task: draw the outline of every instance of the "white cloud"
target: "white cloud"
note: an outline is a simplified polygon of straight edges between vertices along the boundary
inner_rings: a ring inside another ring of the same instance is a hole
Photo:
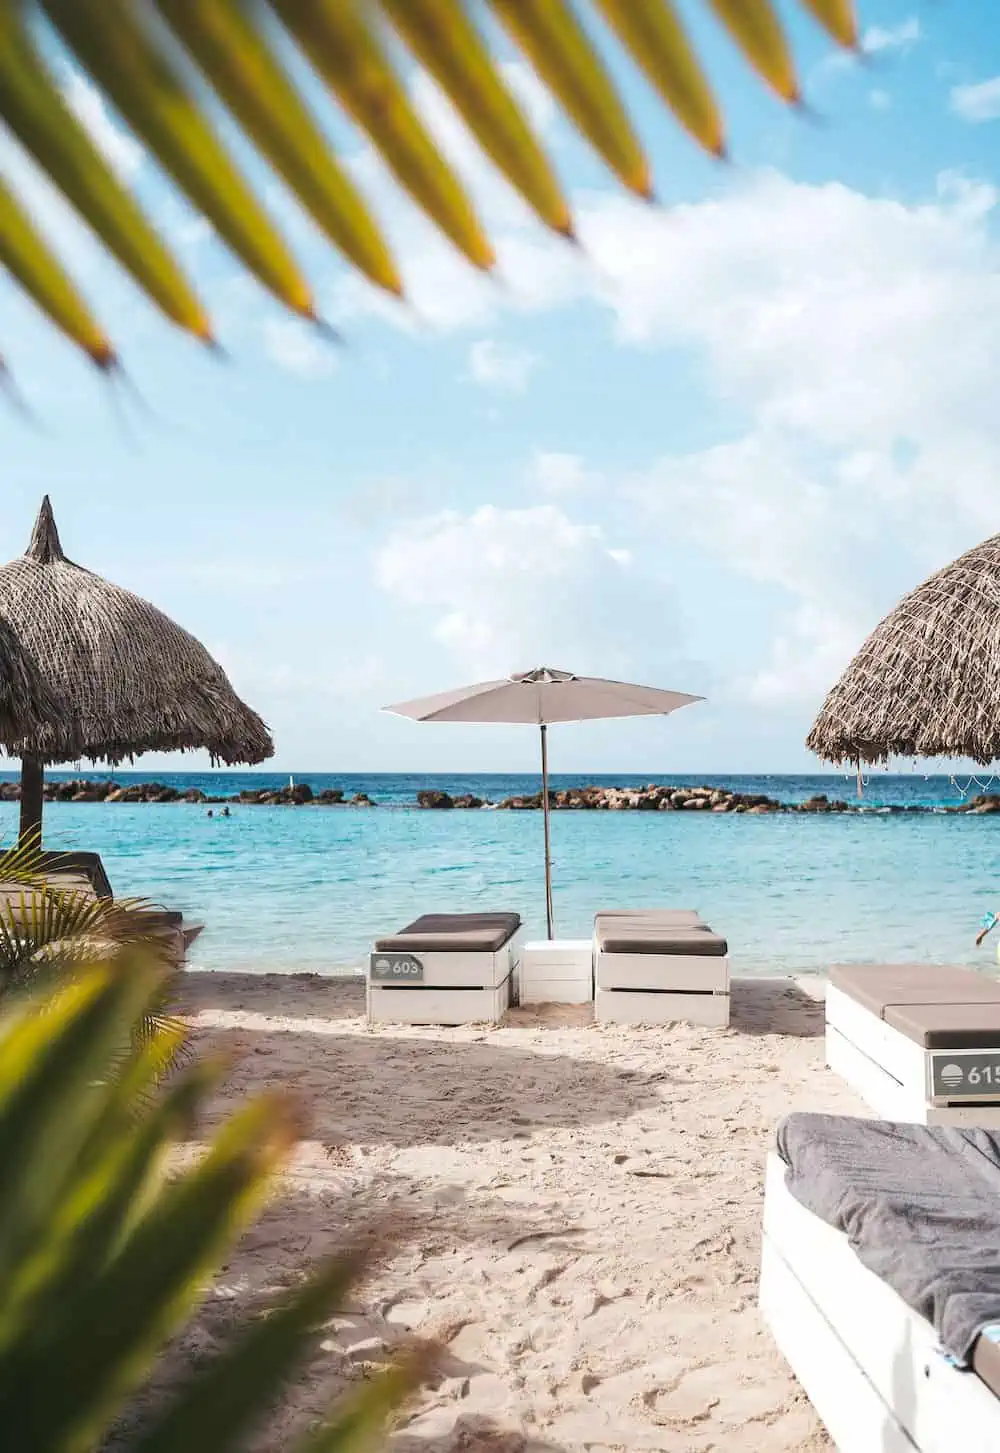
[[[328,377],[336,367],[337,360],[332,341],[319,334],[315,328],[295,319],[272,318],[265,321],[262,329],[265,354],[283,369],[303,377],[315,379]]]
[[[762,704],[817,699],[827,689],[877,618],[883,601],[879,589],[880,537],[875,523],[881,515],[867,504],[869,490],[877,502],[879,482],[871,479],[871,460],[849,455],[838,468],[821,468],[818,460],[781,433],[759,432],[696,454],[662,459],[626,483],[626,495],[642,507],[646,530],[690,541],[718,560],[724,570],[764,586],[779,587],[790,603],[763,660],[750,661],[730,687],[732,693]]]
[[[893,27],[871,26],[863,34],[861,40],[861,52],[868,57],[894,53],[906,55],[924,38],[921,23],[917,16],[910,16]],[[856,68],[857,58],[855,54],[839,47],[829,52],[818,65],[815,74],[820,75],[839,73]]]
[[[650,346],[686,341],[708,358],[718,388],[755,422],[741,438],[691,455],[660,460],[625,486],[653,526],[682,533],[719,559],[722,568],[779,590],[788,603],[766,659],[751,664],[740,690],[756,702],[817,701],[866,634],[906,588],[996,527],[996,479],[1000,473],[1000,430],[991,385],[1000,367],[1000,259],[988,226],[997,193],[985,184],[946,174],[933,201],[913,206],[866,196],[839,185],[805,186],[772,175],[714,202],[680,210],[665,233],[647,236],[605,210],[590,241],[603,261],[623,341]]]
[[[574,453],[553,451],[536,451],[530,463],[528,473],[529,481],[545,492],[554,495],[576,494],[594,485],[600,477],[593,471],[587,468],[582,457]]]
[[[767,173],[713,201],[675,208],[667,218],[615,198],[585,213],[581,231],[601,270],[601,291],[616,317],[620,342],[646,346],[689,343],[706,354],[720,392],[755,410],[762,426],[803,430],[835,448],[858,441],[890,443],[902,423],[949,415],[969,425],[993,421],[991,362],[997,359],[996,315],[1000,302],[1000,280],[985,221],[998,201],[994,187],[949,175],[942,178],[934,202],[910,206],[889,199],[871,198],[837,183],[809,186]]]
[[[957,85],[950,91],[950,105],[952,110],[964,120],[973,124],[983,123],[1000,118],[1000,75],[984,82]]]
[[[552,504],[512,510],[486,504],[467,516],[450,511],[414,521],[390,536],[375,557],[375,578],[380,587],[402,602],[425,612],[433,638],[472,675],[492,676],[544,663],[607,676],[649,670],[663,640],[676,641],[671,597],[663,585],[645,578],[632,568],[630,553],[611,544],[599,525],[575,522]],[[634,621],[656,622],[656,632],[635,632]]]
[[[583,260],[507,210],[496,213],[497,249],[514,284],[500,293],[468,276],[429,234],[418,248],[419,287],[439,292],[437,326],[480,329],[503,311],[547,311],[587,301],[610,316],[617,346],[688,351],[705,366],[711,387],[751,426],[726,449],[655,463],[627,488],[645,511],[642,544],[653,551],[653,523],[672,544],[686,532],[718,557],[721,568],[763,583],[785,608],[758,660],[748,659],[742,690],[754,699],[815,698],[881,613],[924,574],[996,527],[996,479],[1000,477],[1000,425],[993,382],[1000,372],[1000,257],[990,232],[999,194],[992,184],[951,173],[940,176],[935,194],[918,202],[862,193],[838,182],[808,185],[765,171],[706,199],[659,213],[612,192],[582,195],[577,205]],[[442,610],[438,631],[468,643],[494,639],[470,603]],[[542,466],[541,487],[573,488],[586,463]],[[877,51],[914,43],[919,32],[911,25],[873,38]],[[602,543],[604,569],[622,573],[610,550]]]
[[[869,103],[872,109],[882,111],[890,109],[892,104],[891,94],[883,89],[875,88],[869,94]]]
[[[487,338],[475,341],[470,348],[469,363],[470,376],[476,382],[485,387],[508,392],[523,392],[526,388],[530,377],[540,361],[536,354],[526,349],[501,345],[492,339]]]
[[[895,26],[888,27],[872,26],[864,32],[862,39],[862,49],[870,55],[888,51],[898,51],[907,52],[922,39],[923,34],[920,19],[916,16],[911,16]]]
[[[86,77],[76,70],[67,70],[62,88],[66,102],[84,126],[107,161],[123,178],[130,179],[141,169],[145,154],[142,145],[110,113],[101,93]]]

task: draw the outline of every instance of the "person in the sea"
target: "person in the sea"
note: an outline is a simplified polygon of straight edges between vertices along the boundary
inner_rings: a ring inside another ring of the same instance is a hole
[[[208,818],[213,818],[214,814],[212,809],[209,809],[206,814]]]
[[[224,817],[230,817],[230,810],[228,806],[225,806],[222,811],[221,815]]]

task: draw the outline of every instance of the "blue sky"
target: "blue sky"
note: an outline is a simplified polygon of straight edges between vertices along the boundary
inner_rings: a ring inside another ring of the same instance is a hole
[[[639,76],[622,65],[622,84],[654,162],[661,209],[629,202],[573,136],[522,66],[509,68],[573,196],[584,248],[579,257],[536,225],[472,148],[426,77],[414,76],[415,95],[468,179],[499,244],[502,284],[474,277],[403,200],[355,136],[337,132],[399,245],[414,309],[391,309],[346,271],[266,175],[260,178],[347,347],[334,351],[282,315],[198,224],[80,78],[66,73],[67,92],[185,254],[212,305],[230,358],[221,364],[163,326],[5,141],[2,157],[102,310],[144,403],[99,381],[5,284],[0,284],[2,350],[40,424],[2,415],[6,493],[0,559],[23,550],[41,495],[50,493],[68,555],[153,600],[205,642],[275,731],[278,767],[292,770],[517,769],[534,765],[536,742],[520,730],[421,727],[378,714],[383,703],[543,663],[705,694],[709,702],[660,721],[566,728],[552,745],[554,770],[802,771],[814,764],[801,743],[827,689],[880,616],[928,573],[1000,527],[1000,251],[1000,32],[993,0],[937,5],[860,0],[871,60],[845,63],[808,23],[793,28],[812,120],[786,112],[755,82],[711,23],[696,26],[711,73],[727,102],[733,165],[707,161],[654,105]]]

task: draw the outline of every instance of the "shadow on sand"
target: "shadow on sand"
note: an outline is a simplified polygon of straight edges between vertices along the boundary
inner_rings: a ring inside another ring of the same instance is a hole
[[[570,1234],[553,1225],[551,1206],[507,1205],[498,1198],[467,1197],[458,1186],[451,1204],[407,1176],[385,1175],[364,1188],[325,1187],[308,1193],[291,1187],[278,1196],[245,1236],[184,1332],[169,1346],[144,1390],[134,1398],[101,1453],[126,1453],[167,1399],[212,1362],[247,1325],[266,1313],[283,1291],[299,1283],[312,1265],[337,1249],[365,1243],[387,1225],[389,1253],[397,1267],[375,1295],[363,1285],[336,1311],[318,1337],[315,1354],[302,1367],[257,1437],[246,1446],[255,1453],[281,1453],[346,1390],[384,1365],[417,1334],[432,1334],[442,1342],[435,1372],[423,1394],[402,1418],[389,1447],[404,1453],[473,1453],[562,1453],[552,1444],[528,1440],[486,1417],[462,1411],[463,1383],[494,1370],[476,1359],[457,1355],[448,1345],[465,1325],[443,1326],[432,1301],[422,1302],[420,1267],[438,1255],[454,1257],[458,1274],[467,1253],[484,1244],[506,1251],[536,1237],[557,1248]],[[427,1312],[423,1325],[411,1328],[405,1308],[417,1305]],[[428,1417],[436,1424],[433,1437],[424,1432]]]
[[[821,1037],[825,1031],[825,1007],[822,999],[807,991],[793,978],[762,978],[734,978],[731,985],[731,1029],[738,1033],[754,1036],[773,1035],[796,1038]]]
[[[430,1037],[315,1033],[296,1027],[280,1031],[244,1026],[194,1031],[195,1048],[221,1052],[236,1061],[227,1082],[231,1093],[253,1092],[267,1082],[299,1092],[310,1106],[310,1137],[331,1148],[346,1144],[408,1146],[446,1145],[529,1137],[535,1127],[573,1127],[618,1121],[659,1102],[663,1086],[674,1082],[667,1067],[645,1072],[585,1060],[514,1045],[486,1032],[476,1041]],[[205,1128],[218,1123],[210,1114]]]

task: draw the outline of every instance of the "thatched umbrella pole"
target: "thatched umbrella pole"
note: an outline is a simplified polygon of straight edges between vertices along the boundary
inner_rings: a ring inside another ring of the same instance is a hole
[[[236,694],[222,669],[195,638],[148,602],[74,563],[63,552],[49,500],[44,498],[26,555],[0,568],[0,745],[22,761],[20,836],[41,835],[45,765],[85,759],[116,764],[148,751],[207,750],[215,762],[256,764],[273,754],[273,743],[264,722]],[[12,698],[18,709],[14,715],[6,698]]]
[[[41,832],[44,792],[44,765],[37,757],[27,754],[22,759],[20,791],[20,810],[19,839],[40,838]]]

